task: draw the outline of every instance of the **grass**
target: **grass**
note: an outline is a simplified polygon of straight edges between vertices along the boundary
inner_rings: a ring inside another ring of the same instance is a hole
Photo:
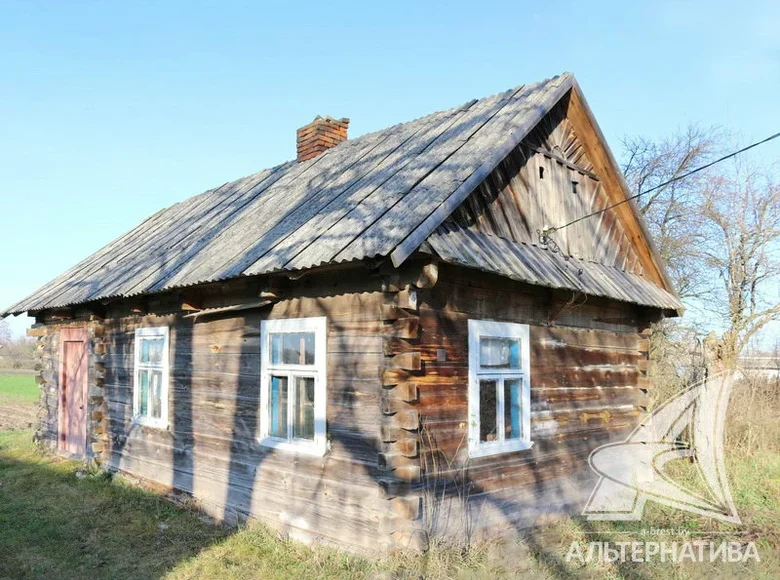
[[[33,375],[17,374],[4,375],[0,373],[0,401],[16,402],[25,403],[23,402],[36,403],[40,396],[40,391],[36,383]]]
[[[324,548],[313,549],[283,538],[260,524],[231,530],[210,524],[195,510],[177,506],[160,497],[98,471],[89,471],[78,463],[42,453],[31,441],[32,431],[0,431],[0,578],[226,578],[230,579],[310,577],[319,578],[483,578],[510,577],[553,578],[629,578],[780,577],[780,454],[764,453],[734,459],[729,466],[733,495],[744,524],[738,532],[756,542],[763,562],[749,565],[721,563],[686,565],[659,562],[643,564],[580,564],[564,559],[572,541],[643,541],[640,530],[648,528],[684,528],[691,532],[705,531],[717,539],[731,528],[648,502],[645,522],[584,524],[579,518],[563,518],[539,526],[528,539],[477,545],[468,554],[452,547],[435,545],[424,557],[407,555],[371,560]],[[659,538],[668,541],[681,540],[672,536]]]

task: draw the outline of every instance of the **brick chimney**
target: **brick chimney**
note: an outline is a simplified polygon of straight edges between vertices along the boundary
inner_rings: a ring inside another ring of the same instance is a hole
[[[328,149],[337,145],[347,139],[347,133],[349,122],[348,118],[337,119],[317,116],[311,123],[297,130],[297,161],[301,162],[316,157]]]

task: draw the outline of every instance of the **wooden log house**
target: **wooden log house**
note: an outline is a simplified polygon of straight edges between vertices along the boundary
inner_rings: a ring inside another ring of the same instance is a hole
[[[649,324],[682,308],[635,204],[629,201],[558,231],[548,229],[627,200],[628,188],[573,75],[565,74],[348,140],[348,119],[318,118],[298,131],[298,159],[223,185],[164,209],[2,314],[30,313],[36,320],[42,398],[37,438],[58,452],[83,457],[164,491],[190,495],[208,512],[221,519],[257,518],[298,538],[365,552],[406,547],[424,550],[432,537],[472,538],[527,526],[540,514],[576,509],[590,489],[587,456],[596,446],[622,436],[642,419],[646,407]]]

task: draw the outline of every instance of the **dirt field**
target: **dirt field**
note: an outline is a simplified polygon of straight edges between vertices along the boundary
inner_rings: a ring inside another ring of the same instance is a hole
[[[27,429],[33,426],[36,418],[36,411],[39,394],[39,390],[32,375],[15,373],[13,374],[0,374],[0,431],[11,429]]]
[[[2,401],[0,404],[0,431],[12,429],[27,429],[32,427],[36,416],[34,404]]]

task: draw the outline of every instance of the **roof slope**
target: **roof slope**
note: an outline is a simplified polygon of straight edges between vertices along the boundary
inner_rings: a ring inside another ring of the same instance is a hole
[[[498,144],[517,139],[511,129],[543,116],[571,86],[573,78],[568,74],[511,90],[345,142],[304,163],[289,162],[221,186],[163,210],[7,310],[7,314],[61,307],[95,300],[136,295],[241,276],[308,268],[327,263],[347,261],[388,254],[473,174]]]
[[[574,85],[573,75],[565,74],[538,83],[524,86],[347,141],[304,163],[289,162],[227,184],[165,208],[0,315],[35,311],[112,298],[132,296],[238,277],[287,270],[296,270],[378,256],[391,256],[397,265],[422,244],[447,215],[474,189]]]

